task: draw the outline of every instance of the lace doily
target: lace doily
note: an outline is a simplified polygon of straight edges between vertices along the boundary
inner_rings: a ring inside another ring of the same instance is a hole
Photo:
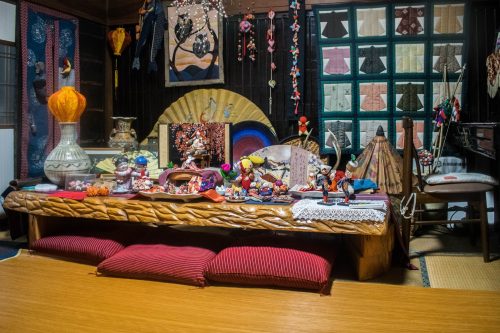
[[[292,206],[292,213],[295,220],[332,220],[354,222],[365,222],[367,221],[379,223],[384,223],[387,210],[387,205],[383,203],[383,209],[355,209],[344,206],[335,205],[331,206],[319,205],[317,199],[304,199],[299,201]],[[351,200],[350,203],[359,203],[359,200]]]

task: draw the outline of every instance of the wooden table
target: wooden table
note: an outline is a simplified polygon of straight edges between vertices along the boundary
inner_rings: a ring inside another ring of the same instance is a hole
[[[228,203],[215,203],[203,201],[184,203],[168,201],[134,200],[117,197],[90,197],[80,201],[65,198],[53,197],[44,194],[26,191],[16,191],[10,193],[5,200],[4,207],[15,211],[29,214],[29,244],[49,233],[46,222],[58,217],[161,224],[203,226],[248,229],[263,229],[305,232],[315,232],[344,234],[360,280],[370,279],[385,272],[389,269],[394,240],[393,226],[389,221],[388,213],[384,222],[365,221],[361,222],[333,221],[314,220],[305,222],[293,219],[290,205],[259,205]]]

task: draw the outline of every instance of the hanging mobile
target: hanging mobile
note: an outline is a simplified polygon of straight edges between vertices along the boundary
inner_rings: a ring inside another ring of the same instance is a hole
[[[276,68],[276,66],[273,60],[273,57],[275,49],[274,44],[275,46],[275,41],[274,37],[275,27],[274,20],[275,16],[275,12],[271,9],[268,13],[269,23],[269,27],[267,31],[267,38],[268,46],[267,50],[270,54],[270,80],[268,81],[269,89],[269,114],[272,115],[272,89],[276,86],[276,82],[273,78],[273,73]]]
[[[238,51],[238,61],[242,62],[244,58],[248,52],[248,56],[252,62],[256,60],[256,47],[254,37],[254,26],[251,20],[255,19],[254,14],[248,13],[243,15],[243,17],[239,24],[239,28]],[[247,40],[247,35],[248,37],[248,43]]]
[[[290,98],[295,101],[294,115],[298,115],[298,108],[301,97],[298,84],[298,77],[300,77],[300,69],[298,66],[298,61],[300,52],[299,45],[299,37],[298,33],[301,27],[299,24],[299,18],[298,11],[301,5],[299,0],[292,0],[290,6],[292,10],[293,14],[293,23],[290,27],[293,33],[292,44],[290,48],[290,52],[292,55],[292,66],[290,71],[290,75],[292,78],[292,94]]]

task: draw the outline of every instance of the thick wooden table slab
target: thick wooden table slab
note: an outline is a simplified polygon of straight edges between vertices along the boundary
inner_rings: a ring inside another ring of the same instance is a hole
[[[25,191],[16,191],[10,193],[5,200],[4,207],[13,210],[40,216],[74,217],[107,220],[178,225],[183,224],[197,226],[206,226],[251,229],[264,229],[294,231],[333,233],[380,236],[386,233],[388,227],[387,218],[384,223],[369,221],[360,222],[311,220],[306,222],[295,220],[292,215],[291,205],[260,205],[233,203],[214,203],[203,201],[184,203],[169,201],[133,200],[117,197],[90,197],[80,201],[69,199],[49,196],[45,194]]]

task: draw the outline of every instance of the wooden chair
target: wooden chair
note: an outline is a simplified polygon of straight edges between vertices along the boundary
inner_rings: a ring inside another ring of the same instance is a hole
[[[425,221],[417,221],[413,215],[406,215],[403,219],[402,232],[404,245],[409,254],[410,232],[412,225],[429,225],[459,223],[480,223],[482,249],[484,262],[490,262],[488,226],[486,200],[486,192],[493,190],[494,186],[489,184],[481,183],[453,183],[434,185],[425,184],[422,179],[416,150],[413,143],[413,123],[412,119],[404,116],[403,121],[404,135],[403,172],[403,193],[404,199],[401,204],[408,204],[410,197],[414,197],[416,205],[432,203],[466,202],[479,210],[479,218],[471,218],[469,208],[466,218],[458,221],[439,220]],[[413,167],[413,160],[416,160],[417,170],[418,186],[414,186]]]

